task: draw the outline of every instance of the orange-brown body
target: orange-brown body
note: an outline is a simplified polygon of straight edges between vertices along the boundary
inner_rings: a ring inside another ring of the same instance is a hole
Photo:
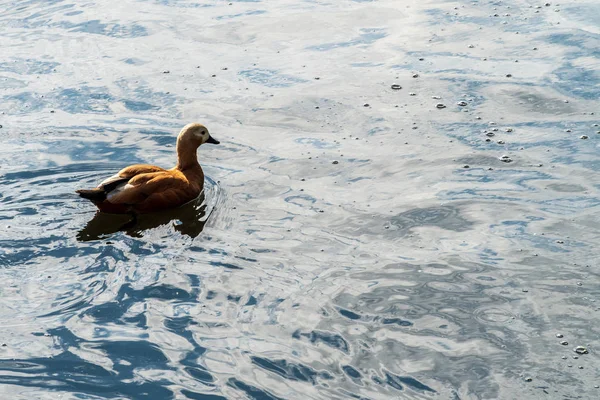
[[[102,182],[98,187],[90,190],[77,190],[80,196],[90,200],[103,212],[119,214],[130,213],[143,214],[178,207],[198,197],[203,190],[204,176],[202,169],[198,162],[196,152],[199,146],[204,143],[220,143],[209,135],[208,131],[202,124],[189,124],[184,127],[178,136],[177,145],[177,164],[174,168],[167,170],[157,166],[144,164],[132,165],[123,169],[118,173]]]

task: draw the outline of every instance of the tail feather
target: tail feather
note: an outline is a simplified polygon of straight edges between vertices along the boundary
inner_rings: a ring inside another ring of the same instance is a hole
[[[96,188],[92,189],[84,189],[76,190],[76,194],[77,193],[83,198],[90,200],[94,202],[101,202],[105,200],[107,195],[107,194],[104,189],[99,188]]]

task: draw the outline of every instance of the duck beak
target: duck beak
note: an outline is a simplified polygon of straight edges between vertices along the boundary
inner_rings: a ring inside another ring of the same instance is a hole
[[[207,141],[206,142],[206,143],[215,144],[217,145],[221,143],[220,142],[212,137],[212,136],[209,135],[209,137]]]

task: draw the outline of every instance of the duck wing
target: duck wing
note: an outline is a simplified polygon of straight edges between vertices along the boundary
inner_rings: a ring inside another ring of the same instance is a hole
[[[98,188],[103,188],[107,192],[114,190],[118,186],[123,183],[128,181],[132,178],[138,175],[148,173],[161,172],[166,171],[162,168],[157,166],[145,164],[135,164],[127,167],[123,169],[116,174],[106,179],[98,185]]]
[[[88,190],[82,189],[75,191],[82,197],[88,199],[94,202],[101,202],[107,199],[108,194],[121,187],[126,185],[128,181],[137,176],[143,174],[161,172],[166,172],[163,168],[157,166],[145,164],[137,164],[126,167],[116,174],[102,181],[96,188]]]
[[[108,192],[105,199],[112,204],[125,204],[133,206],[142,203],[152,196],[159,196],[163,193],[172,191],[179,188],[187,188],[188,182],[185,177],[176,175],[169,171],[162,170],[162,171],[138,174],[131,178],[118,184],[115,188]],[[109,186],[114,184],[112,181]]]

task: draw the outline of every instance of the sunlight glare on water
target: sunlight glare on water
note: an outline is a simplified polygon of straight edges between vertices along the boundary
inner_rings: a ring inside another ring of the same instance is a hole
[[[67,0],[0,1],[2,48],[0,67],[0,398],[13,399],[496,399],[599,398],[598,379],[599,218],[600,7],[596,0],[566,0],[559,4],[518,0],[496,1],[385,0],[303,1],[136,0],[71,2]],[[96,215],[95,207],[73,191],[91,187],[131,163],[174,166],[176,134],[185,123],[203,122],[221,145],[200,147],[198,154],[206,176],[205,195],[184,208],[150,216],[131,227],[126,216]]]

